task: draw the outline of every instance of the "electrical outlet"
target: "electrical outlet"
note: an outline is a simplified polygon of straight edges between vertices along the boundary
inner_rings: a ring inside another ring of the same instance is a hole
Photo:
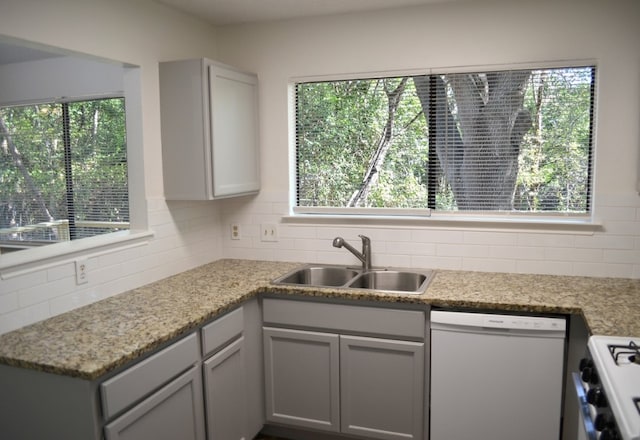
[[[81,285],[79,284],[84,284],[88,283],[88,263],[87,259],[80,259],[75,261],[76,284]]]
[[[230,225],[231,234],[230,237],[233,240],[239,240],[241,237],[240,232],[240,225],[236,223],[234,223]]]
[[[261,227],[261,241],[268,242],[278,242],[278,232],[277,225],[273,224],[262,224]]]

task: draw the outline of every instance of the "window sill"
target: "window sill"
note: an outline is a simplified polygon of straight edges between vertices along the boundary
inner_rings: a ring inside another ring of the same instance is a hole
[[[78,240],[48,245],[33,249],[11,253],[0,256],[0,279],[4,280],[36,271],[41,270],[72,261],[79,257],[96,256],[140,246],[146,245],[154,233],[149,230],[144,231],[124,231]]]
[[[481,214],[476,215],[436,214],[432,212],[430,217],[418,216],[350,215],[328,214],[298,214],[283,216],[281,221],[286,224],[317,225],[331,225],[389,227],[429,227],[447,229],[487,230],[498,231],[560,233],[568,233],[590,235],[603,229],[603,225],[589,217],[550,216],[538,217],[515,215],[508,215],[500,216]]]

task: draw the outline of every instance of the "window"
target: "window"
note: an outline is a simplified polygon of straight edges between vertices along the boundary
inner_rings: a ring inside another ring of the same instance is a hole
[[[69,102],[62,102],[0,108],[0,246],[3,252],[98,235],[129,228],[129,209],[124,98],[109,98]]]
[[[586,214],[590,211],[592,140],[594,110],[595,66],[475,72],[295,83],[297,209],[302,212],[313,212],[313,208],[391,208],[424,209],[447,212],[451,211]]]

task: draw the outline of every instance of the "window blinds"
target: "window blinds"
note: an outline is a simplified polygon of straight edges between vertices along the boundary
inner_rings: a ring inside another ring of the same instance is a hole
[[[110,98],[85,101],[41,104],[0,109],[0,182],[0,240],[4,242],[45,243],[88,237],[128,228],[129,216],[124,98]]]
[[[352,206],[353,194],[364,194],[361,207],[427,207],[443,211],[492,211],[586,213],[590,209],[593,127],[596,70],[594,66],[560,68],[469,72],[315,83],[297,83],[296,88],[296,138],[298,206]]]

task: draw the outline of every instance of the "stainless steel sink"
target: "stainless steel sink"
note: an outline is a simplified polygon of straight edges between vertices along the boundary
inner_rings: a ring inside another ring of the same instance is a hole
[[[365,271],[350,267],[333,265],[306,265],[292,271],[273,281],[274,284],[304,286],[327,287],[335,287],[349,289],[365,289],[400,294],[420,294],[424,293],[433,275],[433,271],[429,270],[397,269],[373,269]]]
[[[306,286],[331,286],[329,287],[343,286],[353,279],[360,273],[358,270],[342,266],[307,266],[295,270],[275,280],[274,283],[279,284],[308,285]]]
[[[431,277],[431,271],[425,272],[413,272],[393,270],[373,270],[361,274],[348,284],[348,287],[355,288],[360,288],[385,291],[397,291],[407,293],[420,293],[424,292]]]

